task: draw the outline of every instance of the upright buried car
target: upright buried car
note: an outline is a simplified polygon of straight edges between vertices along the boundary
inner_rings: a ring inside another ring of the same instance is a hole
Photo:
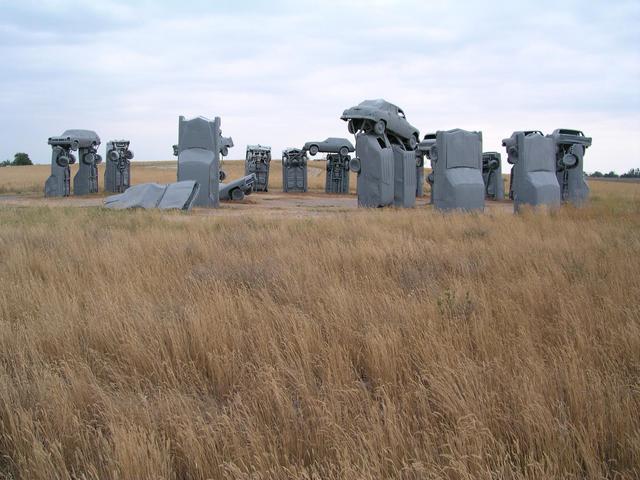
[[[331,137],[321,142],[306,142],[302,150],[305,151],[309,151],[310,155],[314,156],[319,152],[339,154],[345,158],[350,152],[356,151],[353,145],[348,139]]]
[[[375,100],[366,100],[359,104],[344,111],[341,119],[348,122],[348,129],[350,133],[355,134],[361,130],[367,133],[372,132],[380,137],[386,133],[389,140],[397,139],[396,140],[410,150],[414,150],[419,142],[419,130],[408,123],[402,109],[382,99]]]

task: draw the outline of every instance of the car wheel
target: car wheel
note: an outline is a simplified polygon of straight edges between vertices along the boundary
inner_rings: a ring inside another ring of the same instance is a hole
[[[245,195],[243,191],[241,189],[237,188],[232,191],[230,196],[233,201],[240,201],[244,199]]]
[[[386,129],[386,125],[384,121],[382,120],[378,120],[374,125],[373,130],[376,135],[380,135],[380,136],[384,134]]]
[[[313,156],[315,156],[319,151],[319,149],[317,145],[312,145],[309,149],[309,153]]]
[[[69,157],[62,155],[57,157],[56,162],[60,167],[66,167],[69,165],[70,161]]]
[[[131,150],[126,150],[125,154],[125,158],[128,160],[132,160],[134,157],[134,152]]]
[[[409,141],[409,146],[411,150],[415,150],[419,142],[418,139],[417,135],[412,135]]]
[[[83,163],[90,165],[94,163],[96,158],[95,159],[95,154],[91,153],[88,153],[84,155],[82,159]]]
[[[226,172],[222,170],[220,170],[219,173],[219,181],[222,182],[226,179]]]
[[[227,156],[229,152],[228,146],[227,148],[226,146],[221,148],[220,153],[223,156]]]
[[[109,160],[114,162],[119,160],[120,156],[119,152],[116,150],[110,150],[107,156]]]
[[[578,162],[578,161],[577,157],[572,154],[567,154],[565,155],[564,155],[561,161],[561,166],[565,168],[572,168],[576,166]]]
[[[350,160],[349,165],[350,170],[356,173],[360,173],[361,169],[361,162],[359,158],[355,157]]]
[[[358,130],[358,129],[354,120],[349,120],[347,124],[349,133],[354,134],[356,134]]]
[[[342,157],[346,157],[348,155],[349,151],[348,147],[345,146],[345,147],[340,148],[339,152]]]

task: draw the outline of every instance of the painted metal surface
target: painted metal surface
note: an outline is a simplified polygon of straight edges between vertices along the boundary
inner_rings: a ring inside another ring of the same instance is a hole
[[[544,136],[540,131],[518,131],[513,133],[511,137],[503,140],[502,144],[507,150],[507,160],[512,166],[511,193],[514,203],[514,209],[516,213],[523,205],[555,207],[559,205],[561,200],[560,189],[556,174],[556,147],[554,139]]]

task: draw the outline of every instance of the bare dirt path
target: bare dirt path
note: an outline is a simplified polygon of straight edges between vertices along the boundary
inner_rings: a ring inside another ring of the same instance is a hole
[[[346,195],[336,195],[313,192],[303,194],[295,193],[255,193],[247,197],[242,202],[223,202],[219,209],[194,208],[192,213],[196,215],[219,216],[231,216],[251,214],[258,214],[271,217],[298,217],[321,216],[344,212],[357,210],[357,198],[354,194]],[[40,195],[33,194],[29,195],[0,195],[0,205],[46,207],[102,207],[105,196],[99,195],[80,197],[73,196],[64,198],[46,198]],[[511,202],[487,202],[487,210],[512,210]],[[417,198],[416,209],[431,209],[428,197]]]

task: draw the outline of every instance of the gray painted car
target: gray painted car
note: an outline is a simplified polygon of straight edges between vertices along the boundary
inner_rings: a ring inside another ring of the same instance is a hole
[[[245,195],[251,194],[254,185],[256,181],[256,177],[253,173],[239,179],[226,183],[220,183],[219,197],[221,201],[225,200],[240,201],[244,199]]]
[[[221,134],[220,149],[220,154],[223,156],[227,156],[229,153],[229,149],[235,146],[231,137],[223,137]]]
[[[360,131],[367,133],[372,132],[380,136],[386,133],[388,137],[395,137],[403,144],[413,151],[419,142],[419,130],[410,124],[408,122],[402,109],[382,99],[376,100],[366,100],[359,104],[344,111],[341,119],[348,122],[348,128],[350,133],[354,134]]]
[[[356,151],[353,145],[347,138],[338,138],[330,137],[323,141],[319,142],[307,142],[302,149],[304,151],[309,151],[310,155],[315,156],[318,152],[339,154],[345,158],[350,153]]]
[[[233,139],[230,137],[226,137],[220,136],[220,154],[223,156],[227,156],[230,148],[234,147]],[[174,156],[178,156],[178,145],[173,145],[172,147]]]

